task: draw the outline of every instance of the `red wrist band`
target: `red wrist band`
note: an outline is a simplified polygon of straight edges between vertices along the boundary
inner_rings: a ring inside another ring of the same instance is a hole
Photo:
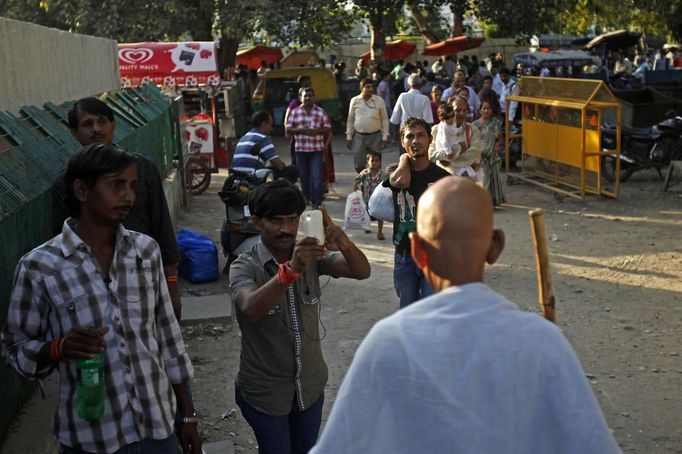
[[[279,266],[278,279],[279,283],[284,285],[288,285],[297,281],[300,277],[300,273],[298,273],[290,267],[289,260]]]
[[[50,345],[50,355],[51,359],[55,362],[60,362],[62,359],[61,355],[60,357],[59,349],[62,339],[63,338],[59,337],[58,338],[51,342]]]

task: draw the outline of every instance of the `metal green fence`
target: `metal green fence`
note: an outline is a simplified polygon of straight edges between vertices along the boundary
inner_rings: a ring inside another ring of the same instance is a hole
[[[69,159],[80,146],[72,136],[67,125],[67,113],[72,101],[58,106],[47,102],[43,107],[29,106],[20,109],[17,115],[0,111],[0,240],[0,327],[6,321],[14,269],[21,256],[50,238],[51,229],[51,185],[55,178],[66,166]],[[173,102],[166,97],[154,85],[145,85],[135,89],[125,89],[107,93],[102,97],[115,113],[116,127],[115,142],[128,150],[150,156],[164,176],[172,169],[174,156],[181,156],[180,128],[177,101]],[[0,360],[0,388],[2,395],[0,406],[0,443],[17,410],[33,388],[31,384],[21,379]]]

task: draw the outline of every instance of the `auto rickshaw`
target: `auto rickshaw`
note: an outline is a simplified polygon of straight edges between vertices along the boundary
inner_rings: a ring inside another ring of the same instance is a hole
[[[284,125],[284,117],[287,107],[291,100],[297,97],[299,88],[308,81],[315,93],[316,104],[325,110],[332,123],[338,125],[342,119],[341,109],[337,91],[336,79],[331,71],[325,68],[313,67],[296,67],[286,69],[274,70],[267,72],[256,88],[252,97],[252,106],[254,111],[263,110],[267,111],[272,115],[274,127],[282,132]]]

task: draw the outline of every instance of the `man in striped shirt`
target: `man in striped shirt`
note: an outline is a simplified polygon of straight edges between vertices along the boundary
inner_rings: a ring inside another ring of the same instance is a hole
[[[257,111],[251,118],[252,129],[241,138],[236,147],[232,162],[231,169],[233,171],[252,174],[258,169],[265,168],[267,163],[273,168],[275,178],[283,177],[294,183],[298,177],[298,168],[291,166],[287,166],[279,156],[270,138],[270,134],[273,128],[273,120],[269,113],[264,111]]]
[[[169,296],[159,245],[150,236],[125,229],[122,224],[128,215],[136,197],[137,168],[135,156],[114,145],[92,144],[78,151],[69,162],[65,176],[70,216],[63,225],[62,233],[22,257],[15,272],[7,320],[0,338],[3,356],[19,375],[28,379],[42,379],[58,368],[60,376],[60,396],[53,427],[60,444],[60,454],[139,452],[153,454],[177,453],[178,442],[173,426],[176,402],[184,416],[179,434],[184,453],[201,454],[201,444],[187,388],[193,370]],[[76,361],[92,358],[103,355],[104,409],[99,419],[85,420],[79,417],[77,383],[80,375]]]

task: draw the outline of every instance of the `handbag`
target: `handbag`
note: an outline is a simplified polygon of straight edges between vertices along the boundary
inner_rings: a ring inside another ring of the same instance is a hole
[[[368,210],[370,215],[374,218],[393,223],[395,215],[395,207],[393,199],[393,192],[391,188],[380,184],[375,188],[370,197],[368,203]]]

